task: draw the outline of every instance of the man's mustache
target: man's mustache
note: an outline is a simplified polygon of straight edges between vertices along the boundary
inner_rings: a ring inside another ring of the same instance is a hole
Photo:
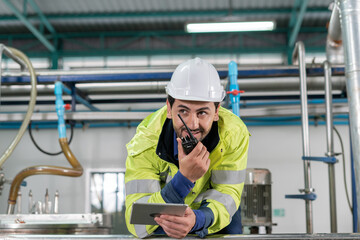
[[[195,129],[191,129],[189,130],[193,133],[198,132],[202,133],[204,130],[202,128],[199,128]],[[182,127],[181,130],[181,132],[186,131],[187,133],[187,129],[184,127]]]

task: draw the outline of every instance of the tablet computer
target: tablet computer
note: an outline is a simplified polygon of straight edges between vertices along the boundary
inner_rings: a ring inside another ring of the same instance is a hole
[[[154,217],[161,214],[164,214],[180,216],[184,216],[185,211],[188,205],[184,204],[162,203],[140,203],[134,202],[136,203],[133,203],[131,215],[130,220],[130,224],[154,225],[159,225],[154,221]]]

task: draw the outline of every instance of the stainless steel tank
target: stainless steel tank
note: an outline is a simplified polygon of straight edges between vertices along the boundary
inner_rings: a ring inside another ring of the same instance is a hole
[[[252,168],[248,168],[246,171],[246,177],[244,189],[242,194],[241,207],[242,224],[244,228],[248,227],[251,233],[271,233],[272,229],[272,216],[271,193],[271,174],[268,169]]]

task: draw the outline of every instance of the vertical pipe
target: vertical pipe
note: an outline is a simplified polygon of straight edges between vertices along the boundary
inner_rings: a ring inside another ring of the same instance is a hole
[[[20,190],[18,191],[17,202],[17,214],[21,214],[22,210],[22,194]]]
[[[306,74],[305,53],[305,48],[302,42],[297,42],[293,54],[293,63],[298,62],[299,66],[300,84],[301,111],[302,130],[303,150],[303,156],[310,156],[309,129],[308,115],[307,88]],[[304,190],[305,194],[310,194],[313,190],[311,186],[311,175],[310,160],[304,160],[304,180],[305,188]],[[313,233],[313,218],[312,201],[305,198],[306,212],[306,227],[307,233]]]
[[[31,214],[33,213],[33,209],[34,205],[32,192],[30,189],[29,193],[29,197],[28,201],[29,201],[28,213]]]
[[[229,75],[230,85],[229,90],[231,91],[235,90],[239,90],[239,87],[237,81],[238,72],[237,68],[237,64],[233,61],[231,61],[228,66],[229,70]],[[240,94],[235,94],[231,93],[230,96],[231,103],[232,105],[232,109],[233,113],[237,116],[240,116],[239,112],[239,108]]]
[[[71,86],[71,108],[72,112],[75,112],[76,110],[76,88],[74,83],[72,83]]]
[[[351,165],[351,181],[352,191],[353,213],[353,231],[355,234],[358,230],[358,222],[357,207],[357,203],[356,188],[355,177],[353,153],[351,145],[350,146]],[[350,137],[350,143],[352,142],[351,140],[351,136]],[[350,134],[351,135],[351,132]]]
[[[327,149],[327,157],[334,157],[334,153],[333,124],[332,99],[331,71],[331,67],[328,61],[325,61],[324,64],[325,88],[325,95],[326,117],[326,127]],[[331,233],[337,233],[337,224],[336,203],[336,199],[335,176],[335,169],[333,163],[328,163],[329,187],[330,211],[330,215]]]
[[[58,214],[59,212],[59,194],[58,190],[56,190],[54,200],[54,214]]]
[[[360,25],[360,2],[357,0],[342,0],[337,2],[340,6],[340,15],[345,56],[345,72],[347,87],[347,92],[349,104],[350,130],[351,130],[352,147],[353,153],[356,184],[357,206],[359,206],[360,196],[360,122],[360,54],[359,50],[360,46],[360,33],[359,29]],[[360,216],[360,207],[357,210],[357,215]]]
[[[0,108],[1,106],[1,90],[2,74],[2,54],[4,47],[4,45],[2,44],[0,44]]]

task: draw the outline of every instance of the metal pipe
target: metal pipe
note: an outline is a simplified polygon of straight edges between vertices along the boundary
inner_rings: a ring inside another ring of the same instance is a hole
[[[49,166],[45,165],[41,166],[33,166],[26,168],[16,175],[11,185],[10,192],[8,200],[8,207],[7,214],[14,214],[14,207],[16,203],[17,194],[20,187],[21,182],[27,177],[34,175],[56,175],[73,177],[77,177],[81,176],[83,172],[83,168],[69,148],[67,138],[59,138],[59,142],[62,150],[66,158],[72,167],[73,168],[69,168],[54,166]]]
[[[172,73],[175,69],[176,66],[168,68],[163,66],[160,68],[153,67],[149,68],[136,68],[116,69],[112,68],[100,69],[86,69],[78,70],[74,69],[70,70],[41,70],[37,71],[37,75],[42,82],[47,83],[51,83],[57,80],[65,82],[99,82],[100,79],[113,82],[116,81],[142,81],[161,80],[166,81],[170,80]],[[250,78],[267,77],[276,75],[278,77],[284,77],[295,76],[296,72],[298,68],[295,66],[284,66],[280,65],[276,66],[272,65],[268,66],[244,66],[238,68],[238,74],[239,78]],[[3,73],[3,77],[10,78],[15,78],[21,76],[29,76],[28,72],[7,71]],[[228,66],[215,66],[219,74],[221,79],[225,79],[228,75]],[[316,70],[322,69],[322,64],[315,64],[311,63],[306,67]],[[318,76],[320,72],[316,71],[310,71],[308,76]],[[344,66],[338,66],[341,73]]]
[[[360,205],[360,131],[360,56],[360,30],[359,32],[360,24],[360,2],[357,0],[342,0],[336,2],[340,7],[340,15],[342,31],[342,35],[344,43],[345,61],[345,70],[347,82],[347,94],[349,101],[349,111],[352,145],[356,182],[357,207]],[[357,210],[357,215],[360,216],[360,207]]]
[[[328,32],[328,36],[330,39],[332,41],[336,43],[341,43],[342,39],[341,32],[341,28],[339,12],[339,6],[334,2],[335,3],[331,6],[333,7],[332,12],[329,23]]]
[[[54,200],[54,214],[58,214],[59,212],[59,194],[58,190],[56,190]]]
[[[48,189],[46,189],[45,197],[44,206],[45,209],[44,210],[45,214],[49,214],[50,213],[49,198]]]
[[[308,111],[306,80],[305,52],[305,48],[302,42],[297,42],[294,49],[293,56],[293,63],[298,62],[299,67],[300,81],[300,87],[301,109],[302,135],[303,145],[303,156],[310,156],[309,129]],[[310,161],[306,160],[304,162],[304,179],[305,187],[304,191],[306,195],[314,191],[311,187],[311,174]],[[306,210],[306,225],[307,233],[313,233],[313,219],[312,200],[305,200]]]
[[[343,64],[344,62],[344,56],[342,39],[341,32],[341,27],[339,13],[339,7],[337,4],[333,4],[333,8],[329,23],[327,39],[326,40],[326,53],[327,59],[330,63],[335,64]]]
[[[21,214],[22,210],[22,194],[20,190],[18,191],[17,202],[18,202],[17,207],[17,214]]]
[[[133,93],[142,94],[146,93],[165,94],[165,87],[168,82],[166,81],[146,81],[144,82],[127,82],[105,83],[87,83],[77,84],[75,87],[85,94],[89,95],[112,94],[128,94]],[[264,91],[262,92],[285,91],[298,91],[299,87],[299,77],[270,77],[268,78],[254,78],[238,79],[237,82],[245,92],[255,92]],[[3,96],[27,96],[31,90],[31,86],[27,85],[2,85],[1,90]],[[324,90],[324,78],[320,75],[315,77],[307,77],[307,90]],[[335,91],[346,91],[346,84],[345,77],[341,76],[332,76],[332,89]],[[54,86],[53,84],[38,84],[37,87],[38,95],[44,95],[53,96]],[[226,86],[227,80],[222,80],[222,85]]]
[[[13,141],[0,158],[0,168],[9,157],[12,153],[22,137],[24,133],[27,129],[29,123],[35,106],[37,94],[36,83],[37,79],[36,78],[36,74],[29,59],[20,51],[16,49],[12,48],[8,48],[1,44],[0,45],[1,48],[8,57],[10,57],[19,64],[23,69],[25,65],[29,71],[31,78],[31,94],[27,112],[18,132]],[[1,64],[0,67],[1,70]]]
[[[29,201],[28,209],[28,213],[31,214],[33,213],[34,205],[36,204],[34,204],[32,191],[30,189],[29,193],[29,197],[28,201]]]
[[[331,79],[331,67],[329,62],[325,60],[324,64],[325,82],[325,95],[326,117],[326,127],[327,149],[327,156],[332,158],[335,154],[334,153],[333,125],[333,115]],[[336,200],[335,169],[334,164],[328,163],[329,187],[330,211],[331,233],[337,233],[337,223],[336,204]]]

